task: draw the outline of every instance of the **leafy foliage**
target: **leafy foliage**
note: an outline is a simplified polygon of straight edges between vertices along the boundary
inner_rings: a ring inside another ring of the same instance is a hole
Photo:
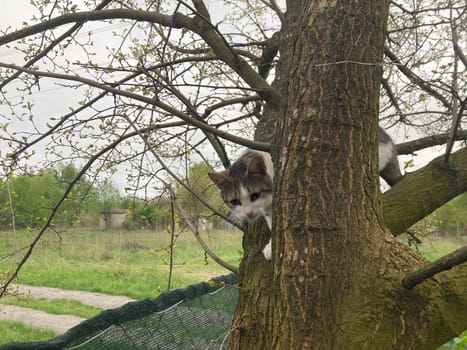
[[[27,174],[11,176],[8,181],[0,184],[0,228],[10,228],[14,222],[16,227],[36,228],[44,224],[57,202],[63,194],[65,190],[77,175],[77,169],[72,165],[67,165],[54,169],[47,169],[34,174]],[[83,224],[83,219],[87,224],[98,222],[99,211],[118,204],[121,199],[118,189],[108,181],[99,186],[94,184],[85,178],[81,178],[70,193],[66,201],[60,206],[53,222],[54,225],[70,227]]]
[[[189,168],[184,182],[188,185],[191,190],[189,191],[185,188],[179,185],[176,186],[176,195],[184,208],[191,217],[194,222],[198,224],[203,222],[208,217],[215,222],[216,218],[212,216],[212,212],[203,205],[196,197],[196,194],[209,202],[216,208],[222,210],[223,203],[217,189],[207,175],[207,173],[211,170],[207,164],[203,162],[199,162],[194,164]]]
[[[143,200],[134,198],[130,201],[128,197],[124,202],[123,207],[128,208],[128,212],[129,214],[125,223],[126,229],[150,229],[163,230],[171,223],[173,215],[169,198],[159,197],[157,200],[148,202]]]
[[[467,193],[463,193],[435,211],[431,216],[435,221],[436,225],[440,229],[442,233],[449,234],[463,234],[464,228],[467,223]]]

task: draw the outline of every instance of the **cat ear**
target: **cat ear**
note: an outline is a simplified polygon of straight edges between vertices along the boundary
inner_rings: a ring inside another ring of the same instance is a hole
[[[252,158],[248,166],[247,170],[248,174],[259,174],[263,176],[267,175],[266,174],[267,168],[266,170],[266,165],[262,156],[258,154],[255,154]]]
[[[222,185],[226,182],[231,181],[231,178],[228,176],[226,171],[221,171],[223,172],[212,173],[208,173],[208,175],[211,180],[217,187],[221,189]]]

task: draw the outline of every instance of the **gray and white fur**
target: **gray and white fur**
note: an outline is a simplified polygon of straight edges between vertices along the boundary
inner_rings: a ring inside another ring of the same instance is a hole
[[[272,212],[274,168],[270,154],[265,152],[259,151],[247,150],[225,171],[209,173],[208,176],[220,190],[223,201],[228,205],[231,210],[233,215],[238,218],[241,222],[248,221],[253,221],[262,216],[265,218],[272,233]],[[394,185],[402,176],[400,170],[397,158],[397,153],[395,145],[387,133],[379,127],[378,138],[379,168],[380,174],[390,186]],[[267,260],[271,260],[271,238],[263,250],[263,254]]]
[[[379,165],[379,170],[380,176],[389,184],[387,185],[393,186],[402,176],[399,165],[397,157],[397,150],[392,140],[385,130],[379,127],[378,132],[378,143]]]

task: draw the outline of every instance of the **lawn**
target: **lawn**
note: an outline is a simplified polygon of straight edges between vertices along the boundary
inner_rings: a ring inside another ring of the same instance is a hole
[[[61,233],[49,232],[43,237],[34,252],[18,275],[17,283],[54,287],[65,289],[99,292],[115,295],[125,295],[137,299],[156,296],[162,291],[167,290],[169,284],[170,262],[170,234],[163,232],[139,231],[106,231],[82,230],[70,230]],[[170,285],[171,289],[187,286],[229,272],[206,256],[194,237],[189,231],[182,231],[175,239],[173,250],[172,276]],[[233,265],[238,265],[241,257],[241,232],[234,230],[214,230],[202,233],[203,239],[216,254]],[[2,243],[0,250],[0,257],[8,255],[16,249],[26,246],[33,238],[34,232],[20,231],[15,235],[11,232],[0,232]],[[13,270],[24,251],[19,251],[16,255],[0,260],[0,271],[4,275]]]
[[[49,232],[45,235],[14,283],[19,283],[76,290],[93,291],[116,295],[125,295],[137,299],[156,296],[167,289],[169,283],[170,261],[170,235],[165,232],[137,231],[109,231],[75,229],[59,233]],[[197,282],[206,281],[215,276],[230,273],[205,255],[193,235],[187,231],[183,231],[174,239],[171,289],[184,287]],[[202,233],[203,239],[216,254],[233,265],[238,265],[241,258],[241,232],[234,230],[213,230]],[[43,310],[50,313],[73,314],[87,319],[98,313],[100,309],[90,308],[77,302],[40,300],[29,298],[18,298],[10,296],[1,302]],[[14,268],[24,252],[22,249],[16,255],[8,255],[26,245],[34,238],[34,233],[27,231],[12,232],[2,231],[0,235],[1,243],[0,252],[0,271],[3,276]],[[52,332],[28,330],[14,322],[0,322],[0,344],[9,341],[26,341],[47,339],[53,336]],[[465,241],[443,238],[429,238],[417,250],[429,259],[433,260],[464,245]]]
[[[125,295],[137,299],[156,296],[168,288],[170,268],[170,246],[171,236],[165,232],[139,231],[110,231],[75,229],[59,233],[47,232],[20,273],[15,283],[99,292],[115,295]],[[230,273],[205,255],[191,232],[185,231],[179,233],[174,238],[171,289],[183,287],[220,275]],[[7,231],[0,232],[0,279],[12,271],[24,253],[23,247],[27,246],[35,236],[35,232],[23,230],[15,233]],[[60,300],[51,301],[21,297],[8,296],[0,302],[37,309],[52,313],[71,314],[86,318],[92,317],[101,311],[76,302]],[[238,265],[241,258],[241,232],[234,230],[210,230],[202,233],[202,237],[210,248],[219,256],[233,265]],[[54,336],[53,332],[42,330],[33,330],[15,322],[0,322],[0,342],[44,340]]]
[[[0,303],[9,305],[13,305],[31,309],[35,309],[44,311],[50,314],[68,314],[77,316],[83,318],[91,318],[104,310],[98,308],[86,305],[74,300],[58,299],[50,300],[30,297],[6,296],[1,299]]]
[[[46,340],[53,338],[57,335],[53,331],[46,329],[36,329],[26,326],[19,322],[13,321],[0,321],[0,344],[4,343],[21,341],[22,342],[32,342]]]
[[[447,254],[467,244],[467,240],[457,238],[453,237],[432,237],[423,239],[423,244],[420,245],[418,249],[421,254],[431,261],[438,259]]]

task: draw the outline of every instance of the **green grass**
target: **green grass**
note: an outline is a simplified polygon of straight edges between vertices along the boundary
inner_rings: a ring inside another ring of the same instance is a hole
[[[137,299],[156,296],[162,291],[167,290],[169,273],[169,255],[170,235],[163,232],[138,231],[134,232],[122,231],[71,230],[58,236],[54,231],[46,233],[24,267],[20,272],[16,283],[55,287],[64,289],[93,291],[116,295],[125,295]],[[187,286],[229,272],[215,263],[212,259],[206,257],[196,240],[190,232],[182,231],[175,241],[171,289]],[[202,235],[209,247],[220,257],[232,264],[238,265],[241,255],[241,233],[237,231],[225,231],[213,230]],[[0,257],[5,256],[18,248],[26,246],[33,238],[36,233],[24,231],[16,232],[16,241],[13,232],[0,232],[2,244],[0,248]],[[0,273],[12,272],[24,251],[9,258],[0,260]]]
[[[74,300],[58,299],[50,300],[28,297],[20,297],[8,296],[0,300],[0,303],[5,304],[18,306],[32,309],[41,310],[51,314],[69,314],[84,318],[90,318],[96,315],[102,311],[102,309],[86,305]]]
[[[114,295],[126,295],[136,299],[155,296],[167,289],[169,276],[169,255],[170,235],[164,232],[136,231],[109,231],[74,229],[57,235],[53,232],[47,232],[21,271],[15,283],[54,287],[65,289],[101,292]],[[206,257],[196,240],[190,232],[184,231],[178,234],[173,251],[174,255],[171,289],[187,286],[229,272],[215,263],[212,259]],[[85,318],[96,315],[100,310],[72,301],[8,297],[2,298],[0,302],[37,309],[56,314],[71,314]],[[0,232],[0,258],[0,280],[15,268],[25,250],[20,250],[17,254],[9,255],[30,243],[36,233],[23,230],[15,233],[4,231]],[[202,234],[203,239],[216,254],[233,265],[238,265],[241,257],[241,233],[237,231],[225,231],[213,230]],[[47,331],[33,331],[17,323],[0,322],[0,343],[15,341],[19,342],[45,340],[53,337],[55,333]]]
[[[437,349],[438,350],[467,350],[467,329],[466,331],[457,337],[456,337],[447,343]]]
[[[440,258],[445,255],[453,251],[462,247],[467,244],[465,240],[453,237],[430,237],[423,239],[423,243],[417,247],[412,247],[417,250],[418,250],[420,254],[427,258],[428,260],[433,261]]]
[[[170,235],[164,232],[136,231],[137,232],[72,229],[59,235],[49,231],[41,240],[38,246],[20,273],[15,283],[54,287],[65,289],[101,292],[114,295],[126,295],[136,299],[155,296],[167,289],[169,273],[169,253]],[[191,233],[184,231],[177,236],[174,249],[174,259],[171,289],[187,286],[229,272],[206,256]],[[71,301],[55,300],[49,301],[30,298],[17,298],[9,297],[0,301],[3,302],[38,309],[51,313],[72,314],[85,318],[94,317],[100,310]],[[13,255],[11,253],[30,243],[36,232],[20,231],[15,234],[3,230],[0,234],[0,258],[0,280],[13,270],[24,253],[24,249]],[[237,231],[227,231],[213,230],[202,235],[209,247],[219,256],[233,265],[238,265],[241,258],[241,233]],[[0,322],[0,343],[15,341],[35,341],[48,339],[54,337],[54,332],[43,330],[33,330],[16,322]],[[419,247],[419,252],[431,261],[464,245],[465,241],[442,238],[424,239],[424,244]]]
[[[57,336],[53,331],[46,329],[36,329],[26,326],[19,322],[13,321],[0,321],[0,343],[17,342],[27,342],[48,340]]]

